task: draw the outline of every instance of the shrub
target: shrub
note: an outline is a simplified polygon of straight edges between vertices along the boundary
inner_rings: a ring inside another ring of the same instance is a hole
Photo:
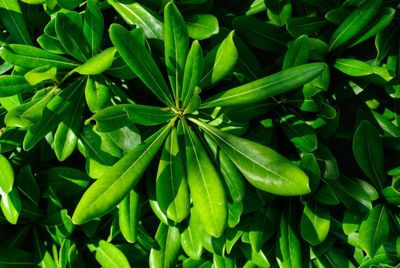
[[[399,63],[397,2],[384,0],[308,1],[273,0],[234,1],[180,0],[174,1],[88,0],[0,0],[0,58],[0,96],[2,127],[0,142],[1,245],[0,266],[111,267],[393,267],[399,263],[400,250],[399,121],[398,113]]]

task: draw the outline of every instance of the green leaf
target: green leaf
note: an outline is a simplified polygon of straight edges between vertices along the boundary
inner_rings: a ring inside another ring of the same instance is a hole
[[[126,195],[130,190],[138,181],[145,171],[146,168],[157,153],[168,133],[171,125],[168,125],[154,134],[143,143],[130,152],[117,162],[113,167],[94,183],[87,190],[79,202],[72,217],[74,224],[83,224],[97,217],[102,216],[112,210]]]
[[[0,166],[2,167],[0,170],[0,194],[3,195],[10,193],[12,191],[14,180],[14,172],[12,167],[9,161],[4,156],[0,154]]]
[[[84,104],[83,98],[84,98],[83,92],[81,92],[79,97],[73,105],[68,113],[63,120],[59,125],[55,133],[54,137],[53,148],[57,157],[59,161],[63,161],[71,155],[74,151],[77,143],[80,130],[83,118]]]
[[[14,225],[17,223],[21,209],[21,201],[16,187],[13,187],[11,191],[9,193],[5,194],[1,193],[1,209],[4,215],[8,222]]]
[[[16,179],[17,183],[17,187],[21,194],[22,194],[29,200],[34,204],[37,205],[39,204],[40,194],[40,190],[37,182],[35,177],[33,175],[31,168],[32,167],[28,164],[29,165],[24,166],[18,174],[17,178]]]
[[[141,136],[138,129],[133,125],[129,125],[121,128],[108,133],[107,134],[114,143],[122,150],[127,152],[131,151],[137,146],[141,143]]]
[[[179,252],[180,248],[180,236],[179,229],[174,226],[170,226],[160,223],[159,227],[156,233],[155,242],[150,252],[149,263],[149,267],[162,267],[160,268],[174,267],[178,259]]]
[[[118,209],[118,213],[119,225],[121,232],[124,237],[129,243],[133,243],[137,241],[137,237],[140,214],[141,198],[139,194],[133,189],[125,196],[125,197],[119,205]]]
[[[158,167],[156,186],[156,194],[159,205],[168,218],[175,222],[181,222],[189,215],[190,201],[189,190],[186,177],[185,163],[183,157],[182,152],[180,152],[177,132],[175,128],[172,128],[170,135],[167,137]]]
[[[294,37],[298,37],[302,35],[312,34],[318,31],[324,27],[328,25],[328,22],[324,19],[320,17],[311,17],[305,16],[307,17],[301,17],[289,18],[287,21],[287,29],[290,34]]]
[[[110,243],[103,240],[100,240],[97,247],[95,248],[96,252],[95,256],[97,261],[103,266],[101,267],[120,268],[129,268],[130,266],[128,260],[124,254],[114,245]]]
[[[54,82],[59,83],[57,79],[57,68],[48,66],[44,66],[42,67],[38,67],[26,73],[24,77],[29,84],[33,85],[37,85],[43,82],[50,82],[50,81]]]
[[[374,257],[379,247],[385,242],[389,235],[390,231],[389,217],[388,210],[385,206],[381,205],[376,205],[370,212],[365,220],[361,224],[359,232],[359,242],[362,249],[367,253],[370,258]]]
[[[380,84],[384,84],[390,81],[393,77],[389,73],[387,68],[378,66],[375,66],[359,60],[351,59],[337,59],[334,65],[335,68],[348,75],[356,77],[368,76],[373,75],[378,77],[378,79],[373,79],[373,76],[371,81]]]
[[[312,152],[316,150],[318,145],[317,144],[317,136],[314,130],[302,120],[298,118],[292,114],[286,115],[280,115],[280,124],[283,131],[292,143],[303,152]]]
[[[165,104],[169,106],[173,106],[173,101],[168,87],[159,69],[151,55],[141,43],[136,36],[134,36],[128,31],[120,25],[114,24],[110,28],[110,37],[119,54],[133,71],[154,94]]]
[[[100,8],[96,4],[95,0],[88,0],[87,2],[86,9],[84,15],[83,31],[86,42],[88,43],[91,49],[91,56],[96,55],[99,49],[103,37],[104,19],[101,12]]]
[[[91,112],[96,112],[105,107],[110,100],[111,98],[111,94],[110,89],[107,84],[101,76],[89,76],[86,83],[85,90],[85,96],[86,102]]]
[[[195,15],[190,15],[186,17],[185,16],[185,21],[188,33],[191,38],[197,40],[203,40],[208,38],[219,33],[219,24],[217,19],[215,16],[208,14],[193,14]]]
[[[201,222],[196,222],[194,218],[195,217],[190,217],[189,224],[189,225],[181,234],[181,244],[182,248],[186,254],[190,257],[194,259],[199,259],[201,258],[203,246],[202,245],[201,239],[196,231],[196,228],[193,226],[197,224],[200,226]]]
[[[238,33],[242,39],[246,40],[251,46],[265,50],[273,52],[280,53],[285,52],[287,48],[287,44],[290,39],[290,36],[276,26],[272,24],[264,22],[260,20],[250,16],[241,16],[233,19],[233,27]]]
[[[315,246],[322,243],[327,237],[329,232],[330,226],[330,213],[328,209],[313,201],[308,201],[305,205],[302,216],[300,226],[301,235],[303,239],[310,243],[311,245]]]
[[[198,120],[190,118],[190,120],[200,126],[207,134],[211,136],[233,162],[251,184],[261,190],[275,194],[288,196],[295,195],[302,195],[310,192],[307,175],[300,169],[274,150],[260,144],[234,136],[210,126]]]
[[[285,207],[284,213],[282,214],[279,226],[278,238],[277,253],[277,260],[281,267],[285,268],[294,267],[303,267],[301,244],[300,240],[294,229],[297,224],[294,219],[296,216],[294,209],[293,202],[289,202]]]
[[[11,248],[2,248],[0,252],[0,264],[4,267],[27,267],[36,265],[37,264],[33,261],[33,257],[31,252],[23,250],[18,248],[14,248],[10,247]]]
[[[186,125],[185,128],[185,133],[186,155],[188,183],[194,208],[206,232],[215,237],[220,237],[225,229],[228,217],[227,208],[227,203],[225,190],[220,177],[214,165],[194,131]]]
[[[344,252],[341,250],[331,247],[325,254],[321,256],[318,256],[316,260],[319,265],[318,267],[322,267],[326,268],[326,267],[330,268],[341,267],[355,268],[354,264],[346,257]]]
[[[163,23],[159,20],[150,12],[138,3],[126,4],[118,2],[114,0],[106,0],[120,15],[124,19],[126,23],[132,26],[142,27],[147,38],[163,40]]]
[[[41,47],[45,50],[52,53],[57,54],[67,54],[67,53],[62,45],[59,40],[52,37],[46,34],[42,34],[36,40]]]
[[[80,3],[81,5],[82,0],[57,0],[57,2],[63,9],[72,10],[79,6]]]
[[[23,146],[25,150],[30,150],[40,141],[62,121],[64,116],[70,109],[74,102],[76,102],[79,95],[83,89],[83,79],[78,79],[66,85],[64,89],[57,95],[47,104],[45,109],[39,122],[30,128],[26,135],[24,139]]]
[[[234,68],[238,58],[238,53],[233,39],[234,35],[234,31],[231,31],[227,37],[222,41],[222,43],[207,54],[204,60],[204,70],[203,76],[199,84],[199,88],[205,88],[215,84],[224,78],[232,72]]]
[[[311,46],[310,45],[310,41],[308,37],[304,35],[303,35],[294,40],[289,46],[289,48],[285,55],[284,61],[283,64],[283,69],[285,69],[307,63],[309,59],[310,50]]]
[[[83,75],[96,75],[104,72],[108,70],[112,65],[116,51],[116,48],[113,47],[105,49],[105,50],[89,59],[81,65],[73,70],[71,71],[79,73]]]
[[[181,92],[180,96],[182,107],[186,107],[193,95],[196,87],[200,81],[203,73],[203,53],[199,42],[197,40],[193,41],[193,42],[188,54],[186,61],[185,66],[183,77],[183,83]]]
[[[23,92],[30,91],[36,88],[36,86],[28,83],[24,76],[12,75],[1,75],[0,78],[0,97],[7,97],[15,95]]]
[[[65,68],[67,69],[76,67],[78,64],[74,61],[47,51],[31,46],[14,44],[10,44],[5,46],[0,49],[0,56],[6,61],[14,65],[18,66],[32,69],[37,67],[46,66],[50,66],[58,68]]]
[[[8,31],[13,39],[18,43],[29,45],[31,45],[32,41],[23,15],[19,4],[17,0],[0,0],[0,19],[1,21]]]
[[[388,7],[384,7],[386,8],[382,8],[372,21],[369,24],[370,27],[366,27],[367,29],[365,33],[364,33],[355,40],[352,43],[350,47],[356,46],[357,45],[365,41],[374,36],[378,33],[384,30],[392,21],[394,17],[396,12],[395,9]]]
[[[384,171],[384,155],[382,143],[378,131],[373,124],[368,121],[364,120],[359,125],[354,135],[353,142],[353,152],[356,160],[358,164],[362,170],[376,187],[380,189],[384,188],[386,177]]]
[[[377,13],[382,3],[382,0],[366,0],[361,3],[340,25],[333,34],[331,38],[329,50],[333,50],[345,44],[352,38],[361,32],[364,28],[373,18]]]
[[[57,36],[62,45],[68,53],[81,62],[85,62],[89,58],[91,54],[89,45],[86,41],[84,37],[83,28],[83,22],[80,14],[76,12],[70,12],[66,13],[57,13],[55,21],[55,28]]]
[[[179,98],[182,94],[181,89],[185,64],[188,52],[189,40],[187,29],[182,16],[173,2],[169,2],[164,9],[164,38],[165,58],[165,62],[167,69],[168,76],[174,97],[175,97],[176,104],[179,104]]]
[[[212,97],[204,101],[201,107],[204,108],[209,108],[219,106],[227,106],[251,104],[262,101],[275,95],[284,93],[303,85],[317,77],[327,66],[323,63],[311,63],[303,65],[290,68],[268,76],[246,84],[228,90],[215,95]]]
[[[277,202],[272,201],[269,205],[264,208],[257,210],[254,214],[249,227],[249,237],[252,248],[253,251],[258,252],[260,251],[264,243],[273,236],[276,232],[278,227],[279,213],[278,209]]]

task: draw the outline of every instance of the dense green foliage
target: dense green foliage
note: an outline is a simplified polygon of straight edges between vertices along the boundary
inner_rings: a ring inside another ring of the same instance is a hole
[[[395,267],[400,261],[400,116],[399,3],[391,0],[260,0],[238,1],[182,0],[0,0],[0,111],[1,121],[0,144],[0,267],[248,267]]]

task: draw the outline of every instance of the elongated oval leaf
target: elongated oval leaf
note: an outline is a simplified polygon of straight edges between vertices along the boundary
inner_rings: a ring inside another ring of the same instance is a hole
[[[312,17],[309,16],[305,17],[301,17],[289,18],[287,21],[287,29],[290,34],[295,37],[301,36],[302,35],[311,34],[316,32],[328,24],[328,22],[324,19],[320,17]]]
[[[363,171],[376,187],[380,189],[384,188],[386,177],[384,173],[384,155],[383,151],[382,142],[380,138],[379,133],[371,122],[363,120],[359,125],[354,135],[353,144],[353,152],[357,162],[360,167]]]
[[[165,59],[168,75],[175,101],[179,104],[179,98],[181,95],[181,89],[185,64],[188,52],[189,40],[187,29],[182,16],[173,2],[169,2],[164,9],[164,37]]]
[[[166,140],[159,164],[158,169],[156,185],[156,190],[157,200],[161,208],[167,216],[170,219],[175,222],[180,222],[186,218],[189,214],[190,202],[189,190],[186,178],[185,164],[182,153],[179,149],[178,137],[176,129],[174,127]]]
[[[145,171],[146,168],[157,153],[168,133],[171,125],[168,125],[154,134],[143,143],[130,152],[117,162],[113,167],[94,183],[90,186],[81,199],[76,208],[72,218],[73,224],[82,224],[105,214],[114,208],[126,195],[137,182]]]
[[[9,45],[5,46],[0,49],[0,56],[6,61],[14,65],[23,67],[28,68],[34,68],[44,66],[50,66],[60,68],[65,68],[67,69],[77,67],[78,65],[76,62],[56,54],[31,46],[14,44]]]
[[[158,67],[150,54],[142,44],[139,39],[121,26],[113,23],[110,28],[110,37],[119,54],[133,71],[154,94],[165,104],[171,106],[173,105],[171,94],[167,85]]]
[[[123,200],[119,205],[118,212],[119,225],[121,232],[124,237],[128,242],[132,243],[136,242],[137,238],[138,228],[140,215],[140,211],[141,199],[139,194],[133,189],[127,194]]]
[[[326,64],[322,63],[310,63],[308,64],[302,65],[290,68],[271,75],[226,91],[215,95],[212,97],[204,101],[201,107],[204,108],[209,108],[219,106],[244,105],[262,101],[268,98],[278,94],[284,93],[303,85],[320,75],[324,68],[327,68]]]
[[[0,174],[0,194],[2,195],[7,194],[11,192],[14,181],[14,172],[12,167],[8,160],[4,156],[0,154],[0,167],[1,165]]]
[[[6,97],[15,95],[23,92],[32,90],[36,88],[36,85],[32,85],[28,83],[24,76],[12,75],[1,75],[0,78],[0,97]]]
[[[363,30],[363,29],[373,18],[379,10],[382,3],[382,0],[366,0],[361,3],[350,15],[346,20],[342,22],[335,32],[333,34],[331,38],[330,45],[330,51],[346,43],[353,37]]]
[[[89,59],[81,65],[72,71],[77,72],[84,75],[94,75],[99,74],[104,72],[110,68],[113,62],[115,53],[116,53],[116,49],[112,47],[105,50]]]
[[[315,202],[310,201],[306,203],[303,212],[300,225],[301,234],[302,238],[314,246],[319,244],[323,242],[326,238],[329,232],[330,226],[330,214],[328,209]]]
[[[118,2],[114,0],[106,0],[121,16],[129,25],[135,26],[143,28],[146,36],[148,38],[163,40],[163,23],[159,20],[152,14],[146,9],[138,3],[129,4],[125,4],[121,2]]]
[[[199,259],[201,256],[203,247],[202,246],[201,239],[196,231],[194,224],[202,224],[199,222],[194,221],[194,217],[190,217],[189,224],[189,225],[181,234],[181,244],[182,248],[186,254],[190,257],[194,259]]]
[[[212,162],[197,136],[190,128],[186,127],[185,139],[186,149],[188,180],[188,182],[195,210],[206,232],[215,237],[220,237],[225,229],[228,217],[226,196],[224,188],[219,175]]]
[[[114,245],[110,243],[103,240],[101,240],[96,248],[96,252],[95,256],[97,261],[104,267],[117,268],[129,268],[130,266],[128,260],[124,254]]]
[[[370,212],[367,218],[361,224],[359,232],[359,242],[362,249],[365,250],[370,258],[373,258],[379,248],[387,238],[390,232],[389,218],[388,209],[383,205],[376,205]]]
[[[310,192],[308,181],[308,176],[299,168],[293,164],[287,159],[275,151],[260,144],[237,137],[212,127],[207,124],[195,119],[189,119],[194,122],[202,128],[206,133],[212,137],[215,141],[224,151],[251,184],[261,190],[275,194],[289,196],[306,194]]]
[[[222,41],[222,43],[207,54],[204,60],[204,73],[199,85],[200,88],[205,88],[210,86],[218,82],[224,78],[231,73],[237,61],[238,57],[238,53],[233,39],[234,35],[234,30]]]
[[[101,76],[89,76],[86,83],[85,90],[85,96],[86,102],[90,111],[95,112],[107,105],[111,98],[111,91],[109,87]]]
[[[0,19],[3,24],[6,28],[14,40],[18,43],[29,45],[31,45],[32,41],[23,15],[19,4],[17,0],[0,0]]]
[[[8,222],[12,224],[16,224],[18,220],[21,210],[21,200],[19,196],[18,191],[16,187],[13,187],[11,191],[7,194],[2,194],[1,199],[1,209],[4,215]]]
[[[190,49],[186,60],[183,79],[183,83],[180,97],[183,107],[186,107],[193,95],[195,90],[195,88],[198,84],[202,76],[203,72],[203,53],[199,43],[196,39],[192,44]]]
[[[91,51],[91,56],[96,55],[100,46],[103,37],[104,19],[101,12],[100,8],[96,4],[96,2],[92,0],[88,0],[84,16],[83,31],[86,42],[89,44]]]
[[[155,244],[150,251],[149,264],[150,268],[165,268],[172,267],[176,266],[176,261],[177,263],[180,247],[180,236],[179,229],[174,226],[170,226],[160,223],[159,227],[156,233],[155,240]]]

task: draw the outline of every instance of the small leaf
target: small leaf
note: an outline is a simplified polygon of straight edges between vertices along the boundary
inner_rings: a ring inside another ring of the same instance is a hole
[[[227,203],[225,191],[220,177],[214,165],[196,134],[195,134],[191,128],[185,126],[185,136],[188,184],[190,189],[191,197],[193,201],[194,208],[206,232],[215,237],[220,237],[225,229],[228,217],[227,212]]]
[[[343,45],[356,35],[363,30],[366,25],[370,22],[379,10],[382,3],[382,0],[368,0],[362,2],[340,25],[333,34],[331,38],[329,50],[333,50]]]
[[[196,39],[192,44],[187,57],[183,77],[183,83],[181,92],[180,97],[183,107],[186,107],[193,95],[196,87],[200,81],[202,76],[203,70],[203,53],[199,43]]]
[[[388,211],[386,207],[382,205],[376,205],[370,212],[366,219],[361,224],[359,232],[359,242],[362,249],[365,250],[370,258],[374,257],[378,249],[386,240],[390,232],[389,217]]]
[[[101,12],[100,8],[96,4],[96,2],[92,0],[87,1],[86,9],[84,15],[83,31],[86,42],[88,43],[91,49],[92,54],[90,55],[92,56],[96,55],[99,49],[103,37],[104,19]]]
[[[180,247],[180,236],[179,229],[174,226],[170,226],[160,223],[160,224],[155,236],[155,243],[150,251],[149,262],[149,267],[158,267],[163,268],[172,267],[176,266],[176,263],[178,259]]]
[[[283,64],[283,69],[285,69],[307,63],[309,59],[310,50],[311,46],[310,45],[310,41],[308,37],[304,35],[303,35],[299,37],[289,45],[289,48],[285,55],[284,61]]]
[[[303,85],[317,77],[327,66],[323,63],[311,63],[303,65],[290,68],[271,75],[220,93],[204,101],[201,107],[204,108],[209,108],[219,106],[244,105],[262,101],[275,95],[284,93]]]
[[[85,90],[85,96],[86,102],[91,112],[96,112],[98,111],[107,105],[111,98],[111,94],[110,89],[104,80],[101,76],[89,76],[86,83]]]
[[[238,53],[233,40],[234,34],[233,30],[222,42],[220,45],[212,49],[206,56],[204,60],[204,73],[199,85],[200,88],[205,88],[215,84],[224,78],[232,72],[238,58]]]
[[[14,180],[14,172],[12,167],[9,161],[4,156],[0,154],[0,167],[1,165],[0,174],[0,194],[2,195],[10,193],[12,191]]]
[[[120,15],[124,19],[126,23],[132,26],[142,27],[147,38],[163,40],[163,23],[159,20],[152,14],[146,9],[138,3],[128,4],[121,3],[114,0],[106,0]]]
[[[133,188],[125,197],[119,205],[118,210],[118,214],[119,224],[120,230],[125,239],[130,243],[136,242],[137,238],[138,228],[140,216],[141,197]]]
[[[72,220],[75,224],[83,224],[97,217],[103,216],[115,207],[126,195],[130,190],[138,181],[145,171],[146,168],[157,153],[163,142],[169,132],[170,125],[168,125],[154,134],[143,143],[127,154],[120,160],[100,178],[93,183],[85,193],[78,204],[73,215]]]
[[[104,267],[117,268],[129,268],[130,266],[128,260],[124,254],[114,245],[103,240],[100,240],[97,247],[95,248],[96,252],[95,256],[97,261]]]
[[[73,70],[73,72],[75,72],[79,73],[83,75],[93,75],[100,74],[108,70],[112,65],[116,51],[116,49],[112,47],[105,49],[105,50],[89,59],[81,65]]]
[[[59,83],[57,79],[57,68],[48,66],[44,66],[42,67],[38,67],[26,73],[24,77],[25,77],[26,81],[31,85],[37,85],[43,82],[50,81],[54,82]]]
[[[196,229],[193,225],[199,225],[202,223],[200,222],[196,222],[194,218],[195,217],[190,217],[189,224],[189,225],[181,234],[181,244],[182,248],[186,254],[190,257],[194,259],[200,259],[202,254],[202,251],[203,247],[199,235],[196,231]]]
[[[322,243],[326,238],[329,232],[330,226],[330,214],[328,209],[315,202],[309,201],[305,205],[300,224],[301,235],[303,238],[305,240],[314,246]]]
[[[274,150],[257,143],[240,138],[219,130],[207,124],[195,119],[189,119],[200,126],[222,149],[252,185],[261,190],[275,194],[289,196],[306,194],[310,192],[307,175],[300,169]]]
[[[163,103],[169,106],[173,106],[172,98],[168,87],[159,69],[151,55],[141,43],[139,39],[121,26],[113,23],[110,28],[110,38],[120,55],[128,65],[143,82]]]
[[[21,210],[21,201],[18,192],[17,188],[13,187],[11,191],[7,194],[2,193],[1,198],[1,209],[4,215],[8,222],[14,225],[17,223]]]
[[[198,40],[203,40],[208,38],[219,33],[219,24],[217,19],[215,16],[208,14],[193,14],[195,15],[190,15],[186,17],[185,16],[185,21],[189,36],[193,39]]]
[[[385,184],[386,177],[384,173],[384,154],[381,140],[378,131],[373,124],[368,121],[363,120],[359,125],[354,135],[353,144],[353,152],[356,160],[358,164],[363,171],[375,186],[382,189]]]

